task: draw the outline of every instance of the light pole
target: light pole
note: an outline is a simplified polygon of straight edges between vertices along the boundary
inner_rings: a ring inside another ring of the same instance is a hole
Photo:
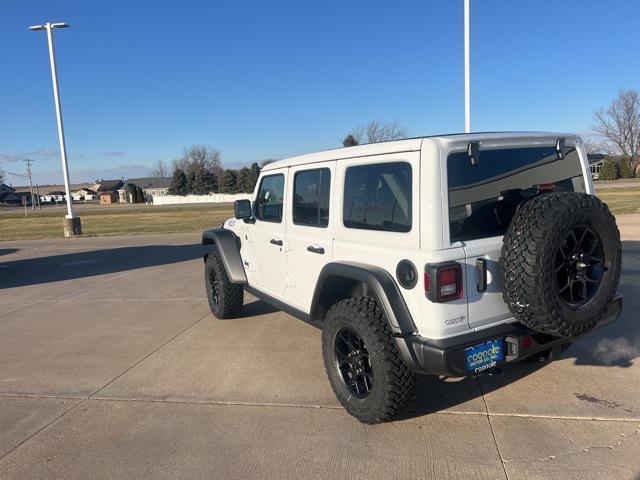
[[[66,28],[70,26],[65,23],[48,23],[29,27],[32,31],[46,30],[47,34],[54,98],[62,163],[63,175],[65,186],[67,209],[67,214],[64,220],[64,237],[70,237],[82,234],[80,218],[74,215],[70,190],[66,148],[58,84],[55,57],[53,37],[52,31],[56,28]]]
[[[471,121],[470,98],[470,0],[464,0],[464,59],[465,81],[465,133],[471,133]]]

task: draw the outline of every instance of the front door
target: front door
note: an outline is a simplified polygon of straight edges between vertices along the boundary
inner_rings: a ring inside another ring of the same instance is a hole
[[[249,249],[253,252],[247,266],[251,276],[250,283],[262,291],[281,298],[285,289],[285,254],[284,250],[285,234],[285,213],[284,209],[287,169],[279,169],[266,172],[260,179],[260,183],[254,205],[255,223],[250,230],[248,241],[252,244]]]
[[[330,209],[330,199],[334,177],[335,161],[289,168],[290,181],[287,189],[290,200],[286,204],[287,217],[286,222],[287,236],[286,240],[287,296],[299,309],[309,312],[312,299],[319,274],[323,267],[333,259],[333,230],[329,213]]]

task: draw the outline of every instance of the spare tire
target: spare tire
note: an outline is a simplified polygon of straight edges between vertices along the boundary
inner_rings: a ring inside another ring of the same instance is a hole
[[[621,267],[621,252],[620,235],[613,216],[606,205],[593,195],[569,192],[544,194],[522,204],[516,213],[504,237],[500,261],[504,288],[503,297],[509,309],[516,319],[526,326],[537,331],[570,339],[574,339],[587,333],[595,327],[605,312],[618,286]]]

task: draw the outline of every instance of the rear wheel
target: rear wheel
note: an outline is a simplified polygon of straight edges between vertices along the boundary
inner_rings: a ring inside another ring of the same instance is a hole
[[[208,255],[205,265],[205,282],[208,301],[212,312],[217,318],[222,319],[237,317],[241,313],[243,304],[243,290],[242,285],[236,284],[230,282],[219,254],[215,251]]]
[[[322,335],[323,357],[329,380],[338,400],[349,413],[364,423],[373,424],[393,420],[414,397],[416,379],[414,375],[401,360],[383,314],[376,301],[368,297],[353,297],[334,304],[328,312]]]

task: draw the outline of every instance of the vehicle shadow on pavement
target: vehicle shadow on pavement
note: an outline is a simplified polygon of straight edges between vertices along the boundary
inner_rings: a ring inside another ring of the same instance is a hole
[[[6,255],[14,253],[18,251],[19,250],[14,248],[11,248],[7,249],[0,249],[0,256]]]
[[[96,250],[16,260],[2,263],[2,274],[0,278],[0,289],[4,289],[95,276],[187,261],[202,257],[206,249],[200,244],[188,245],[160,245],[136,246]]]
[[[448,379],[426,375],[419,375],[415,401],[401,415],[398,419],[405,419],[412,418],[457,407],[498,389],[522,379],[547,365],[548,362],[534,362],[523,362],[505,367],[498,382],[489,382],[481,387],[477,378],[470,377],[455,379]]]

